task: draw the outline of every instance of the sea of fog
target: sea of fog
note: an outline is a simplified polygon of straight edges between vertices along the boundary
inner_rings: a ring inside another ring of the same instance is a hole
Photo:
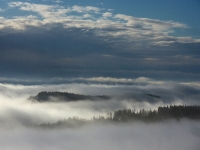
[[[138,122],[123,124],[95,124],[87,125],[74,129],[69,128],[61,129],[47,129],[35,128],[32,126],[43,123],[52,123],[62,119],[66,119],[73,116],[87,119],[91,119],[92,117],[101,115],[105,117],[108,112],[113,112],[120,109],[133,109],[138,110],[143,109],[147,110],[152,109],[156,110],[159,106],[174,105],[199,105],[200,94],[200,90],[199,86],[193,86],[185,84],[164,83],[132,84],[101,84],[93,83],[89,84],[81,83],[54,84],[44,85],[32,85],[10,84],[0,83],[0,145],[1,149],[11,150],[16,149],[24,150],[47,149],[67,149],[72,150],[76,149],[95,150],[101,149],[118,150],[124,149],[129,150],[133,149],[142,150],[199,150],[200,144],[200,122],[198,121],[183,119],[179,121],[173,120],[157,123],[149,123],[149,124]],[[108,95],[113,96],[111,100],[94,101],[84,100],[73,102],[53,102],[41,103],[28,100],[29,97],[35,95],[42,91],[54,91],[71,92],[79,94],[94,95]],[[149,93],[158,95],[162,98],[153,98],[143,93]]]
[[[119,125],[90,125],[75,129],[55,129],[49,130],[35,129],[27,127],[20,127],[13,129],[0,129],[0,145],[1,149],[12,150],[16,149],[25,150],[33,150],[37,149],[48,150],[53,150],[57,149],[60,150],[64,149],[71,150],[77,149],[88,150],[100,150],[104,149],[111,150],[130,150],[134,149],[141,150],[199,150],[200,144],[200,122],[191,121],[187,120],[183,120],[179,122],[174,121],[170,121],[161,123],[151,124],[139,123]]]

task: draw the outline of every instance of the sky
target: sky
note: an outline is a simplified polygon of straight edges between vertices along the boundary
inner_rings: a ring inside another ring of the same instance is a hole
[[[183,118],[179,121],[171,120],[149,124],[139,122],[116,125],[112,124],[108,125],[100,124],[90,125],[77,129],[47,130],[32,127],[42,123],[53,123],[73,116],[88,119],[100,115],[105,116],[109,112],[113,112],[120,109],[130,109],[138,111],[142,109],[149,110],[157,110],[159,106],[180,105],[200,105],[200,0],[192,0],[167,1],[159,0],[129,0],[123,1],[113,0],[20,0],[0,0],[0,135],[0,146],[4,149],[67,149],[102,149],[119,149],[182,150],[198,150],[200,146],[199,142],[200,136],[200,122]],[[37,95],[40,91],[56,91],[90,95],[107,95],[112,97],[108,101],[94,100],[82,100],[74,102],[63,102],[59,99],[51,97],[52,102],[42,103],[31,101],[28,97]],[[148,95],[157,95],[157,98]]]
[[[5,78],[28,79],[75,78],[109,77],[114,78],[135,78],[144,77],[158,80],[177,81],[199,81],[200,77],[200,17],[200,2],[197,0],[185,1],[187,0],[175,1],[170,0],[168,1],[156,0],[152,2],[145,0],[137,0],[133,1],[129,0],[123,2],[111,0],[107,1],[101,0],[86,0],[88,1],[70,0],[65,1],[59,0],[23,0],[19,1],[3,0],[0,3],[0,49],[1,53],[0,58],[0,77]]]

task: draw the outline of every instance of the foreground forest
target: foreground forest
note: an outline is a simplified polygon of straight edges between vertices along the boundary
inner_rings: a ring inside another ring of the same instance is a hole
[[[41,127],[45,128],[70,127],[74,128],[75,127],[79,127],[86,124],[95,123],[119,123],[134,122],[138,121],[148,123],[165,121],[166,120],[172,119],[179,120],[183,118],[185,118],[195,120],[200,120],[200,106],[189,106],[183,105],[185,106],[178,105],[180,106],[173,106],[159,107],[157,111],[155,110],[144,110],[144,109],[137,112],[135,110],[127,109],[120,110],[116,111],[113,113],[108,113],[106,117],[102,116],[95,117],[95,116],[89,120],[84,119],[75,117],[57,121],[56,123],[45,123],[38,125]]]

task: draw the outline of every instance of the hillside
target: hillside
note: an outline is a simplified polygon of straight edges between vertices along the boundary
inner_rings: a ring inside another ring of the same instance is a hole
[[[66,102],[70,101],[87,100],[107,100],[111,98],[111,97],[103,95],[94,96],[88,95],[84,95],[71,93],[65,92],[50,92],[44,91],[39,93],[35,96],[31,96],[29,99],[38,101],[39,102],[45,102],[52,101],[52,99],[59,101],[66,101]]]
[[[127,109],[118,110],[112,113],[111,112],[107,114],[107,117],[103,116],[94,117],[90,120],[88,120],[80,118],[75,117],[57,121],[58,122],[52,123],[44,123],[39,125],[39,127],[48,128],[64,128],[68,127],[73,128],[79,127],[87,124],[94,123],[115,123],[113,124],[132,122],[137,122],[152,123],[166,121],[172,119],[179,121],[184,118],[186,119],[195,120],[200,120],[200,106],[186,106],[181,105],[177,106],[170,106],[172,105],[165,107],[158,107],[158,110],[150,111],[152,110],[144,110],[144,109],[137,112],[135,110]]]

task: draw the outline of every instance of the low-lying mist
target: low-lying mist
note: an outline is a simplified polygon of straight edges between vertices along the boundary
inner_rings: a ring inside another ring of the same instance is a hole
[[[70,84],[33,85],[0,84],[0,147],[3,149],[20,149],[24,150],[31,149],[77,149],[94,150],[107,149],[111,150],[132,149],[142,150],[146,149],[151,150],[199,150],[200,132],[200,122],[183,119],[178,121],[170,120],[164,122],[148,123],[139,122],[119,124],[115,125],[111,123],[107,124],[90,124],[74,129],[70,128],[58,129],[49,129],[35,128],[32,126],[44,123],[53,123],[59,120],[66,119],[73,116],[86,119],[90,119],[95,116],[105,116],[109,112],[113,112],[120,109],[134,109],[138,111],[142,109],[148,110],[152,110],[156,109],[160,106],[173,105],[199,105],[200,93],[200,88],[197,86],[193,86],[184,84],[166,83],[153,84],[155,83],[126,85],[127,84],[107,84],[93,83],[89,84],[83,83],[68,83]],[[85,100],[66,102],[61,102],[56,100],[52,102],[45,102],[41,103],[36,101],[32,101],[28,99],[31,96],[37,95],[37,93],[42,91],[54,91],[69,92],[88,95],[108,95],[112,97],[110,100]],[[160,97],[153,97],[150,95],[157,95]]]
[[[200,144],[199,142],[200,138],[200,123],[198,122],[186,120],[182,120],[178,122],[171,121],[153,124],[136,123],[132,124],[114,125],[95,125],[85,126],[80,128],[74,129],[68,129],[58,130],[60,129],[48,130],[36,129],[24,127],[11,130],[0,129],[0,144],[2,149],[11,150],[15,149],[28,150],[41,149],[46,150],[65,149],[72,150],[76,149],[89,150],[100,150],[104,149],[113,150],[120,150],[124,149],[129,150],[135,149],[140,150],[199,150]]]
[[[4,84],[0,84],[0,124],[9,124],[9,126],[16,126],[16,124],[25,124],[23,125],[39,124],[45,122],[54,122],[63,119],[75,116],[80,118],[89,119],[95,116],[105,116],[109,112],[113,112],[120,109],[134,109],[138,112],[141,108],[147,110],[152,109],[152,110],[156,109],[160,106],[173,105],[199,105],[200,94],[200,88],[184,85],[171,83],[155,84],[138,84],[134,85],[102,84],[93,84],[69,83],[71,84],[47,85],[24,85]],[[70,92],[79,94],[92,95],[107,95],[112,96],[111,100],[99,100],[93,101],[89,100],[85,100],[66,102],[52,102],[44,103],[34,102],[27,99],[42,91],[53,91]],[[160,98],[156,98],[145,94],[146,93],[154,94],[160,96]]]

